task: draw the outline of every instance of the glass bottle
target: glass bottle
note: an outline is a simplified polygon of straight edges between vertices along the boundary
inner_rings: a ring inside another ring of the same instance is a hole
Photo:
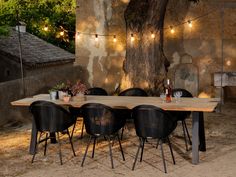
[[[167,85],[165,89],[166,98],[166,102],[169,103],[171,102],[172,98],[171,99],[172,93],[172,89],[170,84],[170,80],[168,78],[167,80]]]

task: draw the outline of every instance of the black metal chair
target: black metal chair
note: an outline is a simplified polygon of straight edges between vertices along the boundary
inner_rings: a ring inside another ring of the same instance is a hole
[[[75,124],[76,120],[77,119],[73,118],[69,112],[60,106],[55,104],[51,102],[43,101],[36,101],[31,104],[29,109],[33,116],[33,123],[35,124],[37,133],[40,132],[40,135],[38,140],[37,141],[36,146],[36,150],[33,155],[31,163],[32,162],[33,164],[35,156],[37,152],[36,152],[38,148],[38,144],[44,141],[45,141],[44,151],[44,155],[46,155],[47,145],[47,140],[52,137],[47,135],[49,134],[57,134],[57,138],[59,149],[59,155],[61,166],[62,164],[62,160],[61,145],[59,133],[60,132],[63,134],[67,134],[69,138],[69,142],[70,142],[74,157],[75,156],[76,156],[71,138],[68,128],[74,124]],[[46,134],[46,138],[45,138],[41,140],[41,138],[44,133]]]
[[[119,92],[119,96],[148,96],[148,95],[143,89],[139,88],[131,88],[127,89],[123,91],[120,93]]]
[[[118,131],[124,126],[125,122],[124,120],[117,117],[116,117],[113,109],[105,105],[97,103],[89,103],[82,106],[81,109],[84,120],[86,131],[90,136],[81,165],[82,166],[83,166],[87,153],[90,144],[92,139],[94,140],[93,143],[93,147],[92,158],[94,158],[95,148],[97,138],[101,136],[107,138],[105,138],[109,143],[109,148],[112,168],[114,168],[112,153],[111,143],[111,139],[114,139],[113,140],[117,137],[119,144],[123,160],[125,160],[119,136]]]
[[[181,121],[183,130],[184,137],[185,141],[186,151],[188,151],[188,145],[187,141],[189,141],[190,146],[192,144],[189,133],[185,120],[185,119],[189,117],[191,113],[190,111],[171,111],[172,116],[175,116],[177,120],[177,121]],[[174,95],[174,93],[179,91],[182,92],[182,97],[193,97],[191,93],[188,91],[184,89],[179,88],[171,90],[173,95]],[[188,135],[188,140],[187,138]],[[187,133],[187,137],[186,135]]]
[[[133,108],[132,113],[132,117],[134,118],[134,122],[137,136],[139,137],[140,143],[140,144],[137,151],[133,165],[132,170],[134,170],[137,159],[139,154],[140,148],[142,148],[140,160],[141,163],[143,157],[144,145],[148,137],[149,138],[158,139],[158,145],[160,142],[161,151],[165,173],[167,173],[165,160],[164,155],[163,148],[162,144],[165,139],[168,143],[172,157],[173,162],[175,165],[175,161],[171,145],[169,138],[169,136],[173,131],[176,128],[177,124],[176,120],[173,116],[172,118],[169,113],[157,107],[150,105],[140,105]]]
[[[102,88],[98,87],[92,87],[94,88],[89,88],[87,93],[85,94],[88,95],[100,95],[107,96],[108,94],[106,90]]]
[[[143,89],[139,88],[130,88],[128,89],[127,89],[121,92],[121,94],[120,92],[118,96],[136,96],[147,97],[148,95]],[[131,114],[131,110],[127,109],[120,109],[116,111],[118,112],[117,113],[119,117],[127,119],[132,119]],[[122,129],[121,135],[121,139],[123,139],[124,126]]]
[[[92,87],[94,88],[89,88],[87,91],[86,95],[96,95],[107,96],[108,94],[106,90],[102,88],[98,87]],[[77,117],[82,117],[81,110],[80,108],[73,107],[69,107],[69,110],[74,117],[79,118]],[[83,138],[84,124],[83,120],[82,118],[82,123],[81,134],[80,138]],[[72,134],[74,131],[74,127],[75,129],[76,123],[73,128]]]

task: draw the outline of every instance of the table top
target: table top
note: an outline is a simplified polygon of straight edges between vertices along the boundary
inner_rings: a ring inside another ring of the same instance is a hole
[[[101,103],[114,108],[126,108],[131,109],[138,105],[144,104],[147,105],[153,105],[161,108],[165,110],[178,111],[194,111],[209,112],[213,112],[218,104],[220,100],[219,98],[187,98],[185,97],[181,98],[180,102],[176,102],[174,98],[173,99],[171,103],[167,103],[162,101],[160,97],[144,97],[122,96],[97,96],[87,95],[83,97],[73,97],[72,101],[66,102],[62,101],[64,100],[50,100],[49,94],[40,94],[32,97],[30,97],[11,102],[12,106],[30,106],[31,103],[35,101],[41,100],[50,101],[56,104],[61,105],[77,107],[81,107],[83,104],[90,103]]]

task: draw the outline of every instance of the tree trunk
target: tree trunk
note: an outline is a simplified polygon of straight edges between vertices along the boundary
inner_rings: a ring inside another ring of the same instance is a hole
[[[139,87],[148,90],[154,94],[156,94],[163,89],[163,82],[166,76],[167,71],[169,64],[169,62],[165,56],[163,50],[163,30],[165,14],[168,0],[131,0],[125,12],[125,16],[127,31],[127,44],[126,59],[124,63],[125,78],[123,82],[128,80],[130,87]],[[135,36],[134,37],[134,41],[131,41],[131,35]],[[155,38],[151,37],[152,32],[155,36]],[[121,84],[125,85],[124,83]]]

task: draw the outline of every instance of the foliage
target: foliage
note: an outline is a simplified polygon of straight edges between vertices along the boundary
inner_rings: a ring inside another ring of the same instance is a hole
[[[9,35],[9,27],[6,25],[2,26],[0,26],[0,36],[1,34],[5,36]]]
[[[76,5],[74,0],[38,0],[34,1],[30,0],[0,0],[0,26],[6,26],[4,25],[15,26],[17,23],[17,11],[19,14],[19,20],[24,21],[27,25],[27,31],[53,44],[63,48],[69,51],[74,53],[74,49],[75,43],[74,44],[75,26],[75,9]],[[62,36],[58,34],[63,30],[65,34]],[[48,31],[45,31],[44,28],[46,26],[48,27]],[[0,30],[0,35],[3,34]]]
[[[74,96],[79,93],[83,94],[87,93],[87,89],[86,85],[81,82],[80,80],[79,80],[75,82],[77,83],[73,84],[68,80],[66,84],[63,82],[56,85],[51,89],[49,90],[52,91],[60,91],[67,92],[69,95]]]
[[[79,79],[74,85],[71,85],[70,90],[71,95],[74,96],[79,93],[83,94],[87,93],[87,89],[85,85],[82,83],[81,82]]]

